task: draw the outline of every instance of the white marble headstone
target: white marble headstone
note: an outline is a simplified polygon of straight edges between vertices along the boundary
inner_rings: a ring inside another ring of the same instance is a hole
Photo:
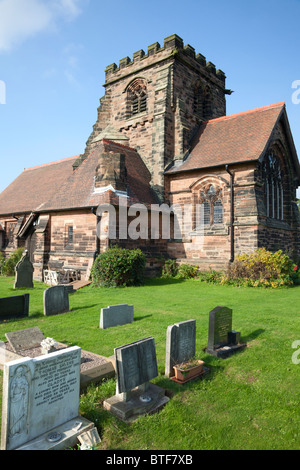
[[[78,416],[79,412],[80,376],[81,348],[76,346],[35,358],[23,358],[6,363],[4,367],[2,417],[1,450],[7,450],[16,449],[28,442],[64,423]]]

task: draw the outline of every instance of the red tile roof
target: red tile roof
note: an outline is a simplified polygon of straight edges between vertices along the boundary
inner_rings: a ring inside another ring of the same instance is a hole
[[[222,165],[256,160],[260,158],[267,146],[271,137],[273,131],[285,108],[285,102],[280,102],[271,105],[240,113],[214,119],[204,122],[200,127],[198,132],[193,140],[188,156],[182,165],[170,168],[167,173],[174,173]]]
[[[101,194],[94,191],[94,177],[100,153],[115,152],[125,154],[125,163],[127,171],[128,192],[130,197],[130,202],[139,202],[149,204],[157,202],[151,190],[150,185],[151,175],[138,153],[134,149],[109,141],[105,140],[100,142],[86,159],[74,171],[73,166],[78,157],[77,156],[27,169],[6,188],[0,195],[0,214],[15,214],[27,212],[49,211],[89,207],[96,206],[104,202],[116,202],[115,194],[111,192],[110,196]]]

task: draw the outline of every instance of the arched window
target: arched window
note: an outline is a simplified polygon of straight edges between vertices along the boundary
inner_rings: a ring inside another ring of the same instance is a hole
[[[223,224],[223,205],[221,195],[221,188],[215,189],[214,185],[209,185],[201,191],[199,200],[200,204],[201,218],[203,222],[204,226],[209,226]]]
[[[283,192],[282,173],[279,159],[273,152],[269,152],[264,159],[262,166],[262,171],[264,183],[264,197],[265,201],[266,213],[267,217],[280,220],[283,220]]]
[[[127,100],[130,117],[131,116],[147,111],[147,88],[146,81],[142,79],[136,79],[132,82],[131,82],[127,89]]]

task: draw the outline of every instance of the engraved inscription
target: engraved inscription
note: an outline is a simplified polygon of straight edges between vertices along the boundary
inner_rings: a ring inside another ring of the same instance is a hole
[[[53,361],[45,361],[36,365],[35,374],[33,381],[36,381],[34,400],[34,404],[37,408],[43,405],[50,406],[57,402],[64,400],[67,395],[71,394],[75,391],[75,387],[77,383],[77,379],[75,369],[76,366],[80,366],[77,353],[72,353],[72,354],[55,358]]]
[[[231,331],[232,327],[232,311],[229,309],[223,309],[216,313],[215,318],[215,344],[220,344],[229,342],[228,341],[228,332]]]

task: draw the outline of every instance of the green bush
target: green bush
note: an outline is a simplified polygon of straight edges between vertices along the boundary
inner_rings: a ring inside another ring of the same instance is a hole
[[[117,247],[113,247],[98,256],[95,261],[91,270],[92,284],[94,286],[114,287],[129,286],[136,286],[143,285],[144,281],[144,274],[146,262],[146,257],[140,249],[132,250]]]
[[[165,263],[162,270],[162,277],[164,278],[168,278],[187,279],[194,278],[198,276],[198,266],[186,264],[180,264],[178,265],[175,260],[170,259],[165,262]]]
[[[221,278],[221,284],[232,284],[244,286],[261,287],[270,287],[274,288],[286,286],[291,286],[298,282],[298,266],[285,254],[281,250],[274,252],[267,251],[265,248],[256,250],[253,254],[244,254],[237,257],[237,258],[228,269],[227,273]]]
[[[175,277],[177,275],[178,271],[178,267],[175,260],[170,259],[166,261],[162,269],[162,277],[165,278]]]
[[[185,279],[189,279],[198,277],[198,266],[194,265],[184,264],[180,264],[178,267],[178,272],[176,276],[176,278]]]
[[[0,251],[0,276],[2,273],[2,266],[4,265],[5,261],[5,257],[3,253],[3,252]]]
[[[20,260],[24,251],[24,247],[23,249],[22,247],[17,249],[1,264],[1,260],[0,258],[1,273],[2,275],[9,276],[13,276],[15,273],[15,268],[17,264]]]

